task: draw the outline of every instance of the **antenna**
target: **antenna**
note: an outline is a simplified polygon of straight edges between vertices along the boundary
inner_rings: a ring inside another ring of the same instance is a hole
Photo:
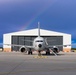
[[[38,37],[40,37],[40,22],[38,22]]]

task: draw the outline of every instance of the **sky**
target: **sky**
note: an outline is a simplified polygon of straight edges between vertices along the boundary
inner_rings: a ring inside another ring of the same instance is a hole
[[[39,23],[40,21],[40,25],[41,29],[51,30],[54,31],[70,34],[72,35],[72,43],[76,43],[76,32],[75,34],[76,30],[76,0],[0,0],[0,41],[2,44],[3,40],[3,34],[8,33],[20,31],[25,30],[37,28],[38,21]]]

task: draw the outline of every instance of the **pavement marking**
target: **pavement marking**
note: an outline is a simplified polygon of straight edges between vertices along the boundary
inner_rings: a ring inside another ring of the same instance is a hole
[[[41,56],[43,55],[39,56],[34,56],[34,58],[40,58],[38,59],[43,58],[47,58],[47,56]]]

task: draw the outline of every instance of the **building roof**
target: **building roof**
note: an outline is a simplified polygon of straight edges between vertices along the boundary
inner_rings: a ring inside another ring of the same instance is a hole
[[[5,34],[7,35],[20,35],[33,36],[37,36],[38,34],[38,28],[34,29],[33,29],[21,31],[9,33]],[[59,32],[53,31],[42,29],[40,29],[40,35],[43,36],[51,36],[49,35],[54,36],[59,36],[66,35],[70,35],[72,34],[68,34]]]

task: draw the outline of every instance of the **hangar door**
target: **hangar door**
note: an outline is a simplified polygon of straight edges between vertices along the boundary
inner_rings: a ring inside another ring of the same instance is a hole
[[[36,38],[38,36],[12,36],[12,44],[23,45],[25,45],[32,46],[32,42],[26,41],[28,40],[33,41],[35,37]],[[47,41],[49,45],[63,45],[63,36],[42,36],[43,38],[47,38]],[[12,46],[12,51],[19,51],[19,48],[21,47],[14,46],[13,48]],[[60,50],[63,50],[63,47],[59,47]]]

